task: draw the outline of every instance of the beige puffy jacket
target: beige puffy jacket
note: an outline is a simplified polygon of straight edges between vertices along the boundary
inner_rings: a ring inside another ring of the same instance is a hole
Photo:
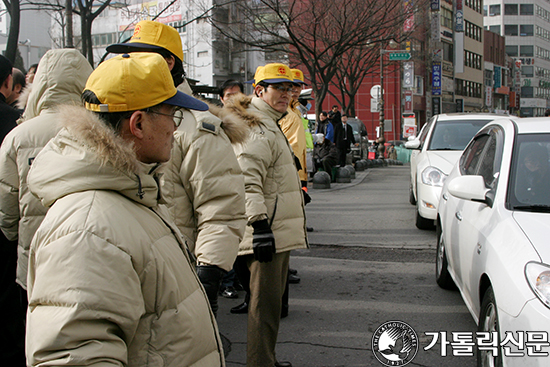
[[[262,100],[256,97],[237,96],[230,99],[226,107],[250,126],[249,138],[246,143],[234,147],[244,175],[246,195],[246,208],[248,223],[244,238],[240,245],[239,255],[252,254],[252,237],[253,229],[250,223],[267,218],[275,239],[277,253],[308,247],[305,225],[305,214],[301,187],[290,145],[277,123],[283,114],[275,110]]]
[[[195,255],[199,264],[214,265],[228,271],[232,268],[246,225],[244,182],[242,172],[232,147],[232,143],[242,143],[247,135],[247,126],[235,119],[221,119],[211,113],[220,110],[210,105],[210,111],[201,112],[185,110],[182,123],[174,134],[175,139],[171,158],[162,181],[162,191],[173,218],[181,232],[185,235],[191,250]]]
[[[295,107],[289,106],[286,116],[279,121],[279,124],[284,134],[288,140],[292,148],[294,154],[300,162],[301,168],[298,172],[301,181],[307,181],[308,179],[306,161],[306,136],[300,112]],[[291,102],[291,105],[295,106],[297,102]]]
[[[91,113],[80,107],[72,107],[62,113],[61,120],[65,126],[55,138],[51,140],[34,161],[28,177],[29,189],[47,206],[51,206],[31,244],[28,281],[29,304],[26,345],[27,363],[31,366],[60,366],[64,365],[209,367],[225,365],[217,326],[204,291],[191,263],[184,240],[165,207],[159,204],[158,165],[139,162],[131,145],[117,136]]]
[[[26,283],[28,260],[28,251],[31,241],[47,210],[29,191],[27,185],[27,175],[34,159],[50,139],[59,132],[58,117],[54,108],[61,104],[81,104],[80,95],[92,70],[89,63],[78,50],[70,49],[62,50],[50,50],[43,56],[36,74],[22,123],[11,131],[6,137],[0,149],[0,227],[9,240],[18,240],[18,253],[17,282],[25,289]]]

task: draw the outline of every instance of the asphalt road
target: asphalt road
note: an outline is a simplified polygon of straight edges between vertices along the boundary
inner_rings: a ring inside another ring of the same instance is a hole
[[[358,173],[352,184],[333,185],[331,190],[309,190],[313,200],[306,208],[308,225],[315,228],[309,235],[311,249],[294,251],[291,257],[291,266],[299,271],[302,283],[290,285],[290,315],[281,321],[277,349],[278,359],[291,361],[295,367],[384,366],[373,356],[372,337],[378,327],[385,322],[395,320],[405,322],[415,330],[419,343],[418,353],[408,366],[452,366],[469,367],[475,365],[475,356],[453,356],[453,347],[448,345],[443,353],[439,341],[432,349],[424,350],[433,339],[425,332],[443,332],[448,339],[452,340],[451,332],[475,332],[476,326],[457,291],[446,291],[439,288],[434,281],[435,237],[434,231],[419,231],[414,225],[414,207],[408,203],[408,166],[391,166]],[[226,361],[228,367],[246,366],[246,315],[234,315],[229,313],[230,308],[242,302],[243,292],[238,300],[221,299],[218,320],[221,334],[226,338],[228,349]]]

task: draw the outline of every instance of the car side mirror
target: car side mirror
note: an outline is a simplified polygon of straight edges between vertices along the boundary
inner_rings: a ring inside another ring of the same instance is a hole
[[[415,139],[405,142],[405,148],[410,149],[419,149],[420,147],[420,140],[416,138]]]
[[[447,188],[450,194],[458,198],[466,200],[484,203],[491,207],[493,203],[493,199],[492,195],[489,195],[490,191],[485,185],[485,181],[482,176],[467,175],[463,176],[460,176],[453,179],[448,183]]]

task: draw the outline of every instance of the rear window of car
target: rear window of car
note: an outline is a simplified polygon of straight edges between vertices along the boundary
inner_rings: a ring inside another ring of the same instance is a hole
[[[437,121],[432,132],[428,148],[428,150],[464,150],[467,144],[482,127],[493,119],[484,119],[482,120],[467,120],[445,121]]]

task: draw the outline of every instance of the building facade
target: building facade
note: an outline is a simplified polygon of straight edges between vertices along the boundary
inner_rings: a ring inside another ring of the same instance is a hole
[[[104,10],[94,21],[92,27],[92,39],[95,67],[102,60],[113,56],[106,54],[106,47],[111,44],[127,41],[132,35],[136,24],[142,20],[154,20],[172,26],[178,30],[181,36],[184,54],[184,68],[188,78],[196,81],[198,85],[204,85],[214,87],[220,86],[228,78],[244,81],[251,79],[257,66],[264,64],[264,56],[262,52],[254,51],[247,51],[245,47],[225,38],[211,25],[211,21],[215,22],[217,18],[225,21],[237,17],[230,4],[220,7],[215,3],[221,0],[208,0],[204,2],[197,2],[186,0],[171,2],[163,0],[154,1],[130,0],[127,6],[121,6],[116,3]],[[60,25],[60,19],[54,19],[52,23],[54,28],[53,40],[56,47],[63,47],[63,29]],[[80,46],[80,21],[76,15],[73,22],[75,48]]]
[[[484,22],[486,29],[505,37],[506,53],[514,59],[514,65],[518,66],[520,74],[512,77],[520,83],[518,90],[520,105],[520,117],[543,116],[545,111],[550,107],[550,3],[546,0],[484,0]]]
[[[24,71],[28,70],[29,66],[39,62],[40,58],[52,47],[50,33],[51,33],[50,18],[45,12],[30,10],[22,10],[21,12],[18,48],[24,65]],[[0,3],[0,53],[4,53],[6,47],[10,23],[10,17],[2,1]]]

